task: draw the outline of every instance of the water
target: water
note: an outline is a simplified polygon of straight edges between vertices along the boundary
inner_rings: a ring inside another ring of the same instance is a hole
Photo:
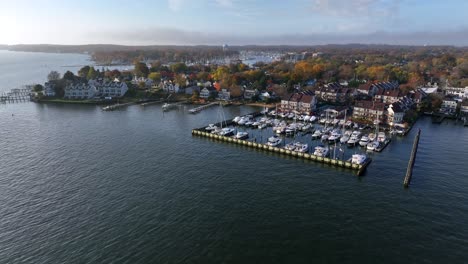
[[[134,106],[122,111],[104,112],[93,106],[43,105],[29,103],[2,105],[0,109],[1,130],[0,206],[0,258],[6,263],[226,263],[259,262],[276,263],[345,262],[384,263],[461,263],[466,261],[468,207],[466,190],[468,186],[466,155],[467,129],[453,124],[433,125],[428,118],[420,120],[416,126],[423,130],[411,188],[404,190],[402,184],[415,130],[408,137],[395,139],[382,153],[372,155],[374,160],[364,177],[357,177],[349,171],[192,136],[191,129],[210,123],[218,116],[218,109],[212,108],[193,116],[182,110],[163,113],[160,106],[146,107]],[[252,112],[252,108],[229,107],[224,114],[231,116]]]
[[[467,128],[449,123],[435,125],[424,117],[414,127],[422,129],[421,141],[410,189],[403,189],[403,180],[416,128],[407,137],[397,138],[382,152],[371,155],[373,160],[364,177],[356,177],[351,171],[191,136],[191,129],[215,122],[219,116],[217,108],[210,108],[197,115],[190,115],[184,110],[163,113],[158,105],[147,107],[133,106],[121,111],[105,112],[94,106],[22,103],[0,105],[0,263],[314,263],[466,263],[468,255],[468,199]],[[4,83],[12,73],[11,81],[20,84],[26,77],[7,67],[1,71],[0,82]],[[247,107],[229,107],[224,109],[227,117],[248,113],[256,109]],[[44,62],[56,56],[48,54]],[[73,61],[57,65],[77,64]],[[258,133],[266,138],[267,131]]]
[[[47,75],[52,71],[57,71],[63,75],[66,71],[71,71],[76,74],[80,68],[86,65],[95,65],[95,63],[91,60],[89,55],[81,54],[60,54],[46,53],[18,52],[0,50],[0,93],[9,91],[12,89],[28,84],[39,83],[43,83],[47,81]],[[104,68],[124,70],[133,67],[131,66],[110,66]],[[101,69],[102,67],[97,66],[97,69]]]

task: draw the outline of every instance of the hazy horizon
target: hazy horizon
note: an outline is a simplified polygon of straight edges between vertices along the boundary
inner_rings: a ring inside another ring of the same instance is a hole
[[[70,45],[106,44],[136,46],[161,45],[219,45],[226,43],[233,45],[292,45],[361,44],[418,45],[445,45],[464,46],[468,45],[468,23],[460,10],[468,10],[468,1],[456,0],[450,2],[410,0],[295,0],[291,1],[203,0],[197,1],[179,0],[141,1],[137,3],[126,0],[106,1],[95,3],[90,0],[67,3],[57,0],[39,0],[32,3],[25,0],[10,2],[0,0],[0,23],[5,26],[0,37],[0,43],[7,45],[24,44],[45,44]]]

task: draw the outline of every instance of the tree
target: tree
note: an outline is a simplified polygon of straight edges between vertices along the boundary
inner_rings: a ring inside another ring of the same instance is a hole
[[[152,80],[153,82],[158,83],[161,81],[161,73],[157,72],[151,72],[148,76],[148,78]]]
[[[59,80],[61,76],[59,75],[61,74],[56,71],[52,71],[48,74],[47,79],[50,81]]]
[[[178,73],[182,73],[186,71],[187,69],[187,67],[185,63],[179,62],[177,63],[175,63],[170,66],[172,72]]]
[[[192,94],[191,101],[194,102],[198,101],[199,99],[199,92],[195,90],[194,90]]]
[[[89,72],[88,70],[87,77],[85,77],[89,80],[91,80],[97,78],[98,74],[98,73],[95,69],[94,67],[90,67]]]
[[[35,84],[37,85],[34,85],[33,89],[36,93],[37,92],[43,91],[43,86],[39,84]]]
[[[146,78],[147,77],[149,73],[149,69],[146,64],[147,63],[137,62],[134,65],[134,74],[138,77],[142,77]]]
[[[86,78],[88,73],[90,69],[90,66],[85,66],[81,68],[78,72],[78,76],[83,77],[81,78]]]
[[[67,80],[72,81],[75,79],[75,75],[70,71],[68,71],[63,75],[63,79]]]

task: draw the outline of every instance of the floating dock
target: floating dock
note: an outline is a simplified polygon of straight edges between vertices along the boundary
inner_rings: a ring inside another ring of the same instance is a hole
[[[194,108],[189,110],[190,113],[195,114],[201,112],[203,110],[216,105],[220,105],[220,103],[219,102],[215,102],[213,103],[212,103],[200,106]]]
[[[419,128],[419,130],[416,136],[415,137],[411,154],[407,169],[406,175],[403,183],[406,188],[409,186],[412,176],[413,169],[415,161],[417,151],[420,137],[421,130]]]
[[[116,110],[120,108],[121,108],[134,104],[133,101],[132,103],[116,104],[107,106],[102,108],[103,111],[111,111]]]
[[[264,150],[294,157],[306,160],[309,160],[321,163],[328,164],[332,166],[340,167],[350,169],[355,171],[358,176],[362,175],[367,167],[372,161],[369,157],[364,164],[354,164],[349,161],[340,160],[324,157],[320,157],[312,154],[299,152],[295,151],[287,150],[283,148],[275,147],[260,143],[245,140],[237,139],[230,137],[214,134],[205,131],[202,127],[201,129],[192,129],[192,135],[204,137],[214,139],[221,141],[245,146],[261,150]]]

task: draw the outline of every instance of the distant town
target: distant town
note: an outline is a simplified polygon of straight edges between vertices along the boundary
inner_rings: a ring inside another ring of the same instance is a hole
[[[156,59],[141,56],[152,53],[118,52],[127,56],[134,55],[133,70],[126,71],[109,70],[104,67],[85,66],[76,73],[67,72],[62,76],[57,72],[50,72],[47,83],[34,86],[34,100],[39,102],[102,103],[150,101],[158,100],[185,101],[196,104],[205,104],[215,101],[242,103],[254,103],[279,107],[281,111],[297,111],[307,115],[330,107],[341,113],[347,112],[356,123],[371,123],[375,121],[392,126],[412,124],[421,113],[458,119],[464,121],[468,115],[468,52],[461,48],[445,47],[426,47],[370,46],[345,48],[341,47],[330,47],[320,50],[287,52],[275,49],[267,50],[232,50],[227,44],[217,48],[212,46],[214,57],[198,62],[191,60],[175,61],[166,56],[161,62],[161,51]],[[109,56],[114,56],[118,51],[109,51]],[[205,47],[199,54],[208,54]]]

